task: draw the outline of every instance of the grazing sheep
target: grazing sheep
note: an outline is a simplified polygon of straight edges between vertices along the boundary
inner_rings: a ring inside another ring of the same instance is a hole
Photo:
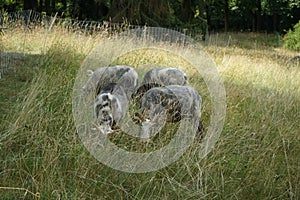
[[[94,103],[94,110],[97,120],[98,127],[104,134],[108,134],[112,132],[112,127],[116,124],[118,124],[124,115],[128,106],[131,97],[137,86],[138,79],[138,75],[134,69],[128,66],[114,66],[110,67],[106,67],[100,68],[95,71],[88,71],[90,77],[86,84],[83,88],[83,93],[88,93],[94,91],[96,96]]]
[[[171,85],[180,85],[185,86],[183,85],[188,85],[188,79],[186,74],[181,69],[175,68],[159,68],[155,69],[150,70],[145,74],[143,79],[141,85],[134,94],[134,97],[138,102],[146,92],[150,89],[154,87],[166,86]]]
[[[142,138],[149,138],[153,135],[157,133],[163,126],[165,122],[177,122],[185,118],[192,119],[196,119],[190,121],[199,122],[201,105],[202,101],[201,97],[195,89],[189,86],[169,85],[171,86],[160,87],[156,87],[152,88],[146,92],[142,99],[142,114],[145,120],[142,124],[143,129]],[[202,129],[202,125],[201,122],[198,129]]]
[[[131,67],[127,66],[117,65],[118,66],[103,67],[98,69],[94,71],[90,70],[88,70],[88,74],[89,78],[86,84],[82,89],[83,93],[95,92],[95,95],[98,95],[102,89],[112,84],[119,84],[123,87],[124,91],[125,92],[128,99],[130,99],[136,88],[138,83],[138,75],[136,71]]]
[[[188,83],[187,76],[181,69],[177,68],[159,68],[157,69],[153,69],[147,72],[144,77],[142,83],[142,85],[153,83],[158,84],[162,86],[173,85],[187,85]]]

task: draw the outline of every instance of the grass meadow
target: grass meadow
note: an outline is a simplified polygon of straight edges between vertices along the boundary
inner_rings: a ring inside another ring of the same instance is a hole
[[[195,141],[179,160],[165,168],[154,172],[138,174],[132,174],[114,170],[98,162],[84,147],[76,131],[72,113],[72,93],[76,74],[86,56],[105,37],[105,33],[91,36],[54,29],[49,33],[38,29],[25,36],[22,30],[1,36],[1,48],[16,53],[21,50],[25,55],[11,63],[11,67],[0,80],[0,195],[1,199],[300,199],[300,71],[299,66],[287,63],[289,59],[298,53],[282,49],[278,36],[247,33],[231,33],[230,36],[223,34],[212,36],[203,44],[203,48],[213,59],[224,82],[227,99],[227,114],[223,130],[215,147],[204,160],[198,157],[199,143]],[[199,76],[190,69],[187,73],[191,78],[191,82],[203,97],[202,116],[204,126],[208,126],[210,114],[210,101],[209,92]],[[159,57],[152,55],[151,51],[138,55],[122,56],[115,62],[135,65],[136,60],[147,63],[147,59],[156,59],[156,64],[173,65],[165,56]],[[111,138],[123,144],[119,146],[126,149],[126,138],[116,135]],[[135,143],[129,142],[138,152],[139,146]],[[153,148],[153,143],[147,148]]]

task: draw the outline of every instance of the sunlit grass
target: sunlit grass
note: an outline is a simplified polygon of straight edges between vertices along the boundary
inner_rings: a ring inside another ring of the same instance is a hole
[[[8,72],[0,82],[1,93],[0,158],[0,196],[9,199],[25,197],[29,199],[39,198],[46,199],[100,199],[224,199],[298,199],[300,192],[300,173],[299,169],[300,157],[300,129],[299,125],[300,109],[300,68],[285,65],[286,59],[297,53],[263,45],[258,38],[256,44],[246,40],[242,34],[232,35],[233,40],[247,45],[246,49],[239,46],[220,47],[208,46],[204,48],[215,61],[225,84],[227,96],[227,113],[225,125],[220,138],[215,148],[206,159],[200,160],[197,153],[199,143],[196,141],[178,161],[159,171],[142,174],[130,174],[116,171],[105,166],[92,157],[84,147],[76,132],[72,114],[72,92],[76,74],[86,55],[101,41],[101,37],[83,35],[54,30],[47,37],[46,49],[43,56],[25,56],[26,60],[18,63],[23,68],[13,67],[17,70]],[[203,97],[203,114],[204,124],[208,126],[210,114],[210,100],[208,91],[200,76],[189,65],[186,61],[167,52],[147,50],[143,52],[130,52],[115,60],[115,64],[126,64],[135,66],[141,76],[145,71],[143,67],[149,62],[164,66],[178,66],[185,68],[192,84]],[[45,34],[36,32],[37,36],[28,35],[25,50],[29,52],[42,53],[40,49],[44,43]],[[122,147],[130,147],[135,151],[142,147],[128,139],[117,135],[111,139],[120,142]],[[11,51],[23,48],[21,43],[11,35],[5,42],[5,48]],[[22,69],[26,69],[29,73],[24,73]]]

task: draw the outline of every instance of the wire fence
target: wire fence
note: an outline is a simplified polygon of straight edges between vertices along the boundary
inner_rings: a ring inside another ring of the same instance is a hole
[[[22,11],[9,13],[3,12],[0,13],[0,80],[6,72],[10,70],[14,63],[19,58],[28,54],[40,54],[45,52],[49,46],[55,42],[54,37],[60,36],[66,40],[71,33],[78,39],[78,37],[82,37],[82,41],[87,41],[85,36],[98,37],[96,36],[105,37],[109,37],[117,33],[123,32],[127,30],[135,29],[139,29],[143,30],[144,26],[134,25],[129,24],[125,21],[124,23],[113,23],[106,21],[89,21],[64,18],[60,18],[58,15],[50,16],[31,10]],[[202,34],[190,29],[172,29],[192,37],[194,37]],[[161,37],[162,33],[153,34],[159,39],[165,39]],[[176,38],[181,42],[182,42],[180,38]],[[87,46],[83,44],[82,47]]]
[[[30,53],[38,50],[31,49],[27,52],[26,46],[30,45],[29,37],[33,35],[35,30],[44,31],[48,29],[52,19],[52,17],[46,16],[31,10],[15,12],[10,13],[1,12],[0,17],[0,75],[0,80],[4,75],[5,73],[12,69],[12,67],[16,61],[25,56],[25,53]]]

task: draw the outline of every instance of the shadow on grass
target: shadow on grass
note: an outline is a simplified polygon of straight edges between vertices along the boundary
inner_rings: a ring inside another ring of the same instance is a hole
[[[1,70],[0,89],[1,93],[0,100],[0,124],[3,124],[2,120],[4,120],[6,115],[9,115],[13,109],[16,103],[17,99],[23,99],[25,94],[22,92],[29,87],[32,80],[35,74],[39,69],[35,65],[43,55],[38,55],[19,53],[7,52],[2,54],[1,55]]]

